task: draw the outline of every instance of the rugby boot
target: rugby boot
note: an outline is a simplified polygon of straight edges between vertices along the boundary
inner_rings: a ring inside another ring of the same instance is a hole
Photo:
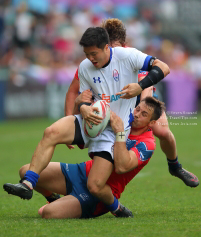
[[[182,168],[181,164],[177,169],[174,170],[169,168],[169,170],[170,174],[181,179],[187,186],[193,187],[197,187],[199,185],[199,181],[197,177],[192,173],[191,173],[188,171]]]
[[[129,209],[124,206],[119,202],[119,204],[118,209],[114,212],[111,213],[116,217],[122,217],[126,218],[130,217],[134,217],[132,213]]]
[[[55,201],[60,198],[60,195],[55,193],[52,193],[50,196],[46,197],[45,197],[49,204],[50,203],[52,202]]]
[[[33,189],[29,188],[26,184],[22,183],[15,184],[7,183],[3,185],[4,190],[9,194],[11,194],[17,196],[18,196],[23,199],[27,199],[28,200],[32,198],[33,193]]]

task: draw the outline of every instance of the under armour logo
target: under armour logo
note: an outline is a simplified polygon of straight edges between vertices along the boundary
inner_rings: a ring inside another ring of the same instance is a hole
[[[93,79],[95,84],[98,80],[99,83],[101,83],[100,77],[99,76],[97,80],[94,76]]]

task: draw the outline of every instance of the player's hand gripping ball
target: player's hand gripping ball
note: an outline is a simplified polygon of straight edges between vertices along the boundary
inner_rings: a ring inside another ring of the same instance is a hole
[[[108,123],[110,119],[110,107],[108,103],[106,101],[102,100],[99,100],[97,101],[90,106],[96,107],[100,110],[98,111],[100,112],[94,111],[94,113],[103,118],[102,122],[97,125],[90,123],[92,127],[91,129],[83,118],[82,124],[83,130],[84,128],[85,135],[91,138],[94,138],[100,135],[104,130],[108,124]]]

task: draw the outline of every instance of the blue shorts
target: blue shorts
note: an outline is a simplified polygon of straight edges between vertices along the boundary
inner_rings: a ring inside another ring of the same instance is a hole
[[[64,174],[66,181],[67,195],[71,195],[77,198],[81,204],[82,212],[81,218],[93,218],[97,216],[93,215],[94,211],[95,213],[96,207],[97,205],[100,201],[90,193],[87,187],[86,167],[85,163],[76,164],[72,164],[60,163],[61,169],[63,174]]]

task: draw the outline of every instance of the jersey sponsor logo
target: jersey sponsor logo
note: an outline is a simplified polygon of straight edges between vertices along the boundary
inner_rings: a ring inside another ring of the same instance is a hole
[[[89,198],[89,196],[85,193],[83,193],[79,195],[82,199],[83,201],[87,201]]]
[[[120,81],[119,80],[119,74],[117,70],[115,68],[113,71],[113,77],[116,82]]]
[[[116,101],[120,99],[120,95],[114,95],[108,96],[105,94],[98,94],[101,98],[101,100],[103,100],[107,102],[108,103]]]
[[[97,78],[97,80],[94,76],[93,78],[95,84],[97,82],[101,83],[100,77]]]

